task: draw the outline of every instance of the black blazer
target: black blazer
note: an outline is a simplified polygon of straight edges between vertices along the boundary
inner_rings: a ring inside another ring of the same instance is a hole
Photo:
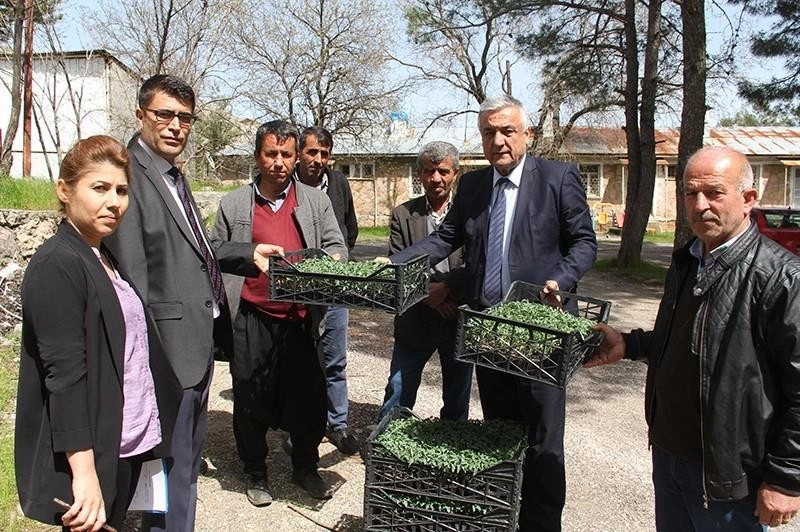
[[[404,313],[394,318],[394,335],[395,341],[409,347],[423,351],[433,351],[436,347],[435,342],[436,338],[441,338],[443,333],[455,335],[457,320],[447,319],[423,302],[419,302]],[[393,210],[390,228],[389,257],[421,240],[428,235],[427,214],[427,203],[425,195],[404,202]],[[450,271],[444,274],[437,272],[432,275],[432,280],[446,283],[456,303],[462,303],[462,295],[466,278],[466,271],[463,266],[462,250],[458,249],[447,257]],[[437,263],[431,263],[432,268]]]
[[[542,284],[549,279],[557,280],[561,290],[574,291],[580,278],[592,265],[596,256],[597,245],[585,194],[576,166],[527,156],[525,160],[511,230],[511,235],[507,257],[510,279]],[[422,241],[392,257],[394,262],[402,262],[419,253],[429,253],[432,264],[439,261],[463,245],[468,278],[465,299],[473,308],[483,308],[487,305],[482,295],[485,265],[486,240],[488,232],[489,210],[493,184],[493,168],[489,167],[462,175],[451,209],[437,230]]]
[[[218,320],[213,317],[213,290],[207,266],[191,229],[183,216],[182,210],[168,189],[151,156],[139,143],[137,134],[128,145],[131,161],[130,205],[127,212],[117,231],[105,240],[108,246],[128,273],[157,324],[160,337],[173,368],[184,388],[190,388],[198,384],[205,376],[212,361],[212,350],[219,359],[226,359],[232,351],[232,328],[229,309],[221,308]],[[195,205],[195,214],[202,219]]]
[[[112,508],[116,495],[116,480],[122,424],[125,323],[116,292],[106,272],[90,247],[70,224],[63,220],[55,235],[41,246],[28,265],[21,289],[23,310],[22,345],[18,386],[15,438],[15,464],[17,487],[23,512],[33,519],[59,525],[63,510],[52,502],[54,496],[72,503],[71,475],[65,452],[89,448],[94,450],[95,465],[107,509]],[[163,442],[149,454],[163,457],[167,452],[182,390],[165,356],[148,315],[150,365],[156,391]]]

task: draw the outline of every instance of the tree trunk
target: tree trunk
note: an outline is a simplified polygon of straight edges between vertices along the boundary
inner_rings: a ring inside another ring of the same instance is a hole
[[[681,7],[683,46],[683,103],[681,121],[681,131],[678,152],[678,162],[676,174],[676,224],[674,245],[676,249],[684,245],[693,235],[686,218],[684,199],[683,176],[688,158],[703,145],[706,108],[706,32],[703,0],[682,0]]]
[[[628,181],[625,202],[625,216],[622,233],[622,240],[617,258],[618,267],[626,268],[640,261],[643,233],[649,209],[644,213],[644,227],[640,222],[643,216],[639,209],[642,181],[642,144],[639,126],[639,62],[637,42],[636,15],[636,0],[625,0],[625,32],[627,45],[625,49],[626,70],[625,93],[625,126],[628,157]]]
[[[13,160],[12,148],[18,128],[22,102],[22,46],[24,30],[24,0],[16,0],[15,7],[15,20],[13,32],[13,51],[12,58],[13,66],[12,77],[9,89],[11,93],[11,110],[8,124],[4,133],[2,148],[0,152],[0,173],[9,174]]]

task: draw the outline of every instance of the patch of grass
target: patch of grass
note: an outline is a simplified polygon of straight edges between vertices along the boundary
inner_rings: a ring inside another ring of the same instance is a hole
[[[14,464],[14,422],[11,416],[15,409],[15,402],[17,387],[17,380],[19,365],[19,351],[20,339],[18,334],[10,334],[4,338],[0,338],[0,530],[11,532],[22,532],[51,531],[55,528],[20,516],[17,512],[18,497],[16,487]]]
[[[22,179],[16,179],[5,176],[0,176],[0,208],[30,210],[58,210],[59,204],[55,192],[54,184],[46,180]]]
[[[388,226],[380,226],[376,227],[359,227],[358,240],[388,240],[390,234],[390,230]]]
[[[644,237],[644,241],[652,243],[661,244],[672,244],[674,241],[674,232],[665,232],[661,233],[645,234]]]
[[[242,182],[236,181],[206,180],[193,179],[195,178],[187,180],[193,192],[199,191],[210,192],[229,192],[237,189],[242,186]]]
[[[650,263],[643,261],[630,268],[622,270],[617,268],[616,263],[616,259],[603,259],[595,262],[593,269],[602,272],[611,272],[619,274],[636,281],[663,284],[666,277],[667,268],[663,266]]]

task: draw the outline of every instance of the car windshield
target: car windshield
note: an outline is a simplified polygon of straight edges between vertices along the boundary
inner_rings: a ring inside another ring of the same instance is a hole
[[[767,227],[774,228],[800,228],[800,211],[796,212],[782,211],[770,211],[764,210],[763,213]]]

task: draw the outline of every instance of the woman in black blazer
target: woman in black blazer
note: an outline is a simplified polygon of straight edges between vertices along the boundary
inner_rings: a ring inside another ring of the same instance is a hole
[[[99,530],[105,523],[120,528],[134,491],[142,461],[161,456],[167,448],[181,393],[180,385],[165,357],[148,317],[138,296],[120,273],[101,240],[115,231],[128,205],[129,158],[124,146],[109,136],[94,136],[78,142],[62,162],[56,191],[66,216],[55,235],[40,247],[28,265],[22,287],[23,325],[15,436],[16,481],[21,505],[26,516],[71,530]],[[53,502],[56,496],[72,506],[66,512]]]

